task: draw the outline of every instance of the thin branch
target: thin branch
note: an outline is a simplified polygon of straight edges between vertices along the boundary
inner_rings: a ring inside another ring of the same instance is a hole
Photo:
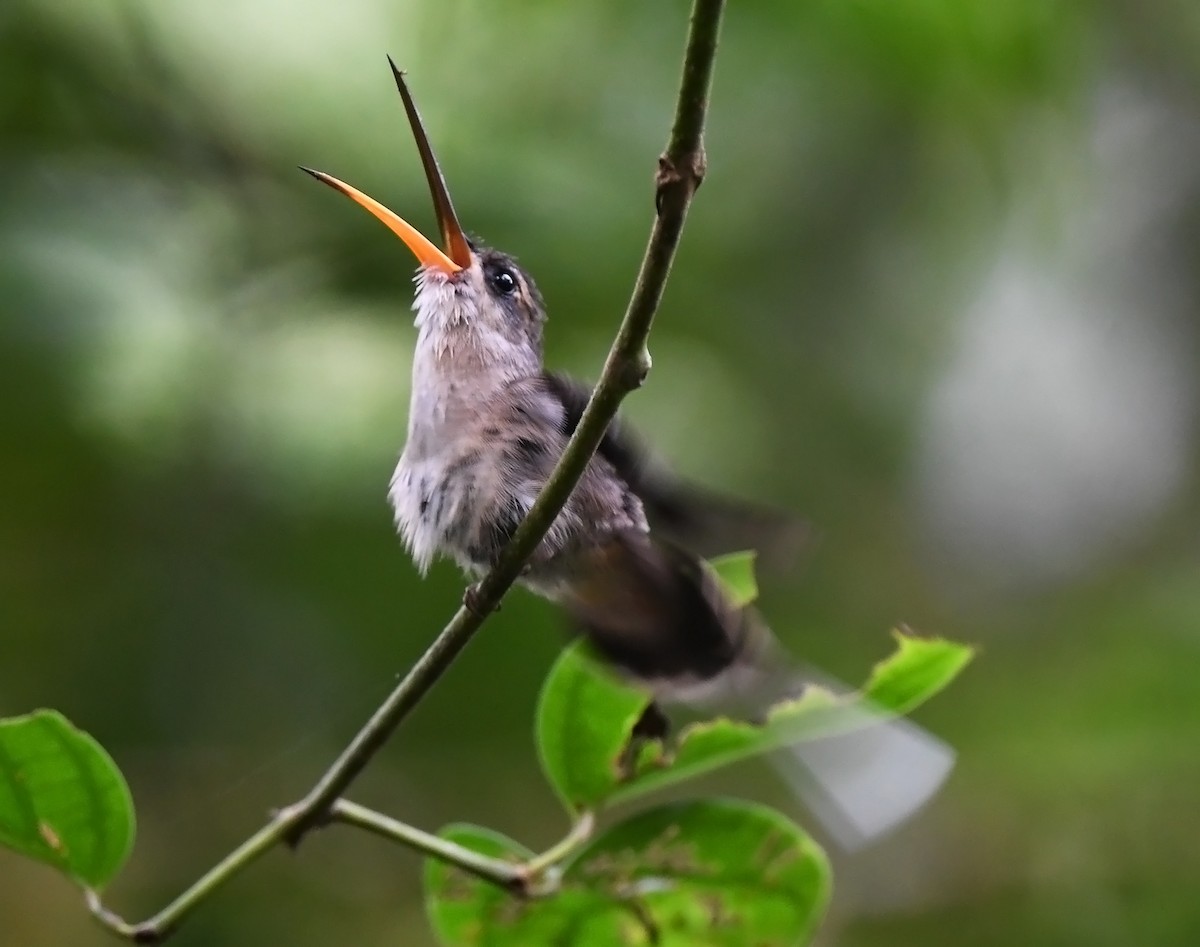
[[[592,813],[584,812],[574,823],[566,836],[548,849],[524,862],[514,862],[486,856],[361,805],[340,798],[334,804],[331,814],[332,821],[357,827],[442,861],[523,897],[544,897],[557,891],[557,878],[546,883],[546,873],[576,852],[592,837],[596,821]]]
[[[723,0],[697,0],[692,16],[677,108],[667,151],[660,158],[655,190],[658,211],[632,297],[597,385],[575,431],[543,490],[486,577],[469,591],[467,601],[305,799],[292,808],[295,823],[291,840],[295,843],[324,816],[463,649],[517,578],[565,503],[602,440],[624,397],[642,384],[651,364],[645,344],[665,286],[692,196],[702,180],[704,167],[703,130]]]
[[[331,817],[333,821],[358,827],[447,863],[485,880],[518,893],[524,893],[527,874],[519,864],[483,855],[368,808],[340,798],[332,808]]]
[[[469,591],[462,606],[432,644],[303,800],[277,813],[271,821],[152,919],[132,926],[107,910],[94,895],[88,896],[93,915],[110,930],[137,943],[159,943],[172,933],[187,912],[280,840],[296,845],[308,831],[330,820],[341,796],[472,638],[514,582],[566,502],[604,436],[623,398],[642,384],[650,368],[647,339],[667,281],[691,200],[705,173],[703,133],[724,0],[694,0],[675,115],[666,151],[659,157],[655,198],[657,214],[631,298],[593,394],[560,460],[534,504],[486,577]]]
[[[558,843],[523,864],[522,869],[528,880],[535,880],[549,869],[558,865],[581,848],[591,837],[595,828],[595,815],[589,811],[581,812],[567,835]]]
[[[88,889],[85,893],[90,913],[107,929],[138,944],[159,944],[173,933],[186,914],[235,876],[284,839],[288,826],[286,822],[273,820],[261,828],[153,917],[141,923],[131,924],[106,908],[95,891]]]

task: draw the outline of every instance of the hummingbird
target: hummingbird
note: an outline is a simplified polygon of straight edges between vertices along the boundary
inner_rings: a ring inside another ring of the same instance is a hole
[[[473,580],[486,574],[538,496],[581,418],[591,387],[545,367],[542,344],[548,309],[534,280],[512,255],[488,246],[464,232],[403,72],[388,59],[422,163],[440,231],[440,246],[378,201],[331,175],[307,167],[301,169],[365,208],[403,241],[418,263],[413,306],[417,331],[406,442],[387,492],[398,531],[422,575],[436,558],[450,558]],[[722,496],[677,477],[619,417],[613,424],[517,582],[563,609],[602,661],[652,695],[651,731],[665,724],[659,705],[720,708],[759,719],[777,702],[798,695],[813,675],[801,674],[754,609],[733,604],[705,557],[753,545],[769,563],[787,561],[801,545],[805,528],[793,517]],[[943,780],[954,755],[939,741],[903,720],[866,727],[872,748],[850,734],[798,746],[784,771],[848,847],[866,840],[915,811]],[[900,780],[885,775],[878,761],[910,769]]]

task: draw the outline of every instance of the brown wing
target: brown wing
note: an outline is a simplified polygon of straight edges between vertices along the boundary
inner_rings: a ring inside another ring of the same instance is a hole
[[[756,549],[764,567],[781,571],[793,565],[809,539],[808,525],[790,513],[733,499],[683,480],[656,461],[644,443],[618,416],[609,429],[598,450],[641,500],[653,532],[704,558],[745,549]],[[549,392],[564,406],[562,432],[568,436],[577,428],[592,388],[559,373],[546,373],[543,378]]]

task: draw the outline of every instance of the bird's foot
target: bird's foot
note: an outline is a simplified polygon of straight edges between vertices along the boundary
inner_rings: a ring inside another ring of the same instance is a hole
[[[466,608],[480,618],[484,618],[493,611],[500,611],[499,603],[489,607],[483,602],[480,588],[478,583],[473,583],[466,588],[463,597],[463,603]]]

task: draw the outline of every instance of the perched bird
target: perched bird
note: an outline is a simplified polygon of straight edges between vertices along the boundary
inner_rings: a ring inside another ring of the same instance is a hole
[[[374,199],[322,171],[304,170],[363,206],[402,239],[418,260],[414,306],[418,336],[414,354],[407,441],[387,491],[399,531],[422,574],[437,556],[451,557],[472,578],[485,574],[534,502],[582,415],[590,389],[543,366],[543,338],[547,309],[533,279],[511,256],[470,239],[461,228],[442,175],[403,75],[392,62],[392,70],[423,163],[441,232],[440,247]],[[653,461],[639,440],[618,421],[611,429],[519,579],[523,586],[563,607],[600,657],[666,704],[682,702],[754,716],[802,689],[804,680],[753,610],[734,606],[701,556],[755,545],[770,558],[785,558],[801,530],[793,519],[722,498],[684,482]],[[892,721],[853,735],[797,746],[803,784],[834,804],[830,816],[837,835],[848,844],[877,833],[916,809],[942,781],[953,757],[946,747],[908,723]],[[850,744],[866,735],[879,746],[857,760]]]

